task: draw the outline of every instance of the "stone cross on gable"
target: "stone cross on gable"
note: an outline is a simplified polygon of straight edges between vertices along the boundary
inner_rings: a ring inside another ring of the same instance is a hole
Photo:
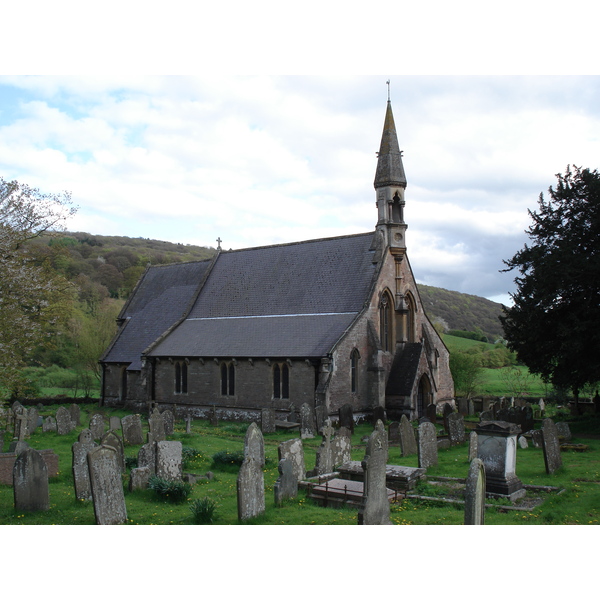
[[[220,235],[216,240],[218,244],[217,249],[217,250],[221,250],[222,249],[221,246],[222,239],[221,241]]]

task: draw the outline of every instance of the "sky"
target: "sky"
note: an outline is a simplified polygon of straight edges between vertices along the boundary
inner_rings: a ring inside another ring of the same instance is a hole
[[[600,144],[600,80],[599,76],[407,75],[391,73],[387,76],[227,75],[116,76],[102,75],[0,76],[0,177],[25,182],[45,192],[69,191],[79,212],[65,224],[69,230],[105,235],[120,235],[215,247],[219,237],[225,250],[366,232],[374,228],[377,218],[373,181],[389,88],[407,179],[405,215],[409,258],[418,282],[508,303],[515,273],[500,273],[504,262],[527,242],[528,213],[569,164],[597,169]]]

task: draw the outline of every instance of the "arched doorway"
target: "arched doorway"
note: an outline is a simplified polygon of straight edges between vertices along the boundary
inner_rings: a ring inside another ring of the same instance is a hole
[[[424,374],[421,378],[418,385],[417,400],[417,418],[420,418],[426,415],[426,409],[427,405],[431,402],[431,386],[428,375]]]

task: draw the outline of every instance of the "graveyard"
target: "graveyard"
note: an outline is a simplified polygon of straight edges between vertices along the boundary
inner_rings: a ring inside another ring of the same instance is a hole
[[[397,525],[456,525],[465,523],[465,514],[480,511],[485,525],[597,525],[600,518],[600,417],[595,414],[574,418],[548,405],[546,412],[552,423],[536,417],[533,431],[564,423],[552,456],[534,436],[521,436],[506,424],[491,433],[475,414],[462,416],[455,410],[447,422],[401,423],[359,421],[342,434],[339,422],[326,423],[321,432],[291,427],[200,419],[175,418],[159,426],[165,429],[159,440],[151,421],[158,415],[132,415],[122,410],[107,410],[91,404],[79,406],[77,418],[65,416],[72,406],[40,406],[35,415],[42,425],[29,427],[27,436],[17,430],[25,421],[24,417],[8,424],[8,406],[0,419],[0,429],[4,430],[0,459],[0,525],[90,525],[115,522],[130,525],[192,525],[201,521],[218,525],[348,525],[377,523]],[[514,472],[507,468],[508,478],[494,473],[481,448],[477,464],[471,440],[477,431],[480,446],[486,435],[516,440],[514,455],[506,454],[515,464]],[[36,473],[45,468],[47,464],[47,491],[39,504],[16,498],[27,471],[27,461],[36,462]],[[470,489],[481,489],[477,468],[507,487],[508,492],[469,505]],[[165,491],[152,482],[147,464],[152,464],[156,475],[178,483]],[[363,480],[365,488],[386,511],[366,505],[362,498]],[[345,464],[336,464],[329,450],[341,444]],[[11,453],[13,426],[26,445]],[[204,521],[196,519],[200,506],[210,507],[211,517]],[[435,449],[423,450],[420,443],[432,435]],[[91,497],[106,494],[102,510]],[[82,484],[78,469],[91,479]],[[152,462],[144,453],[152,446]],[[108,471],[102,466],[109,463],[115,467]]]

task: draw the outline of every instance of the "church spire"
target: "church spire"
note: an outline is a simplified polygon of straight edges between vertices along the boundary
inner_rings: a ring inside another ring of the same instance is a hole
[[[405,188],[407,183],[402,161],[402,153],[399,147],[391,104],[391,100],[388,99],[386,112],[378,159],[377,167],[374,184],[375,189],[390,185],[399,186]]]

